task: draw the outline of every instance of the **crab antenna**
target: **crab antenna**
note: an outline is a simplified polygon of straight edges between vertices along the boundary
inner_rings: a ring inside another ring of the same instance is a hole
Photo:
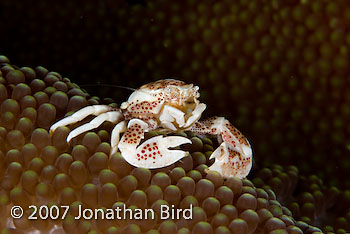
[[[111,87],[122,88],[128,90],[134,91],[137,89],[133,88],[124,86],[115,85],[107,84],[96,83],[98,84],[90,84],[80,85],[80,87],[93,87],[98,86]]]

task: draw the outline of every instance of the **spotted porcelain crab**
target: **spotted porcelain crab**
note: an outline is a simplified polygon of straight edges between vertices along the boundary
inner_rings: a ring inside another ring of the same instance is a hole
[[[208,134],[217,135],[222,143],[211,155],[210,159],[215,158],[214,163],[207,169],[218,171],[225,177],[235,176],[243,178],[249,173],[252,165],[252,151],[248,141],[229,121],[222,117],[214,117],[199,122],[200,116],[207,106],[198,100],[199,96],[198,87],[173,79],[165,79],[143,85],[132,93],[127,101],[122,103],[118,109],[107,105],[94,105],[83,108],[70,116],[66,117],[52,125],[50,129],[51,134],[58,127],[75,123],[90,115],[97,115],[93,120],[71,131],[67,138],[67,142],[82,133],[98,127],[105,121],[116,123],[111,135],[111,155],[119,150],[127,162],[134,166],[153,169],[168,166],[188,155],[187,151],[168,149],[192,142],[183,136],[155,136],[140,144],[145,132],[158,129],[168,133],[189,130],[201,135]]]

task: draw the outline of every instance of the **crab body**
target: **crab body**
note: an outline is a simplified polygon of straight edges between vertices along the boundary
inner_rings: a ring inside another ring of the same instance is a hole
[[[198,99],[199,95],[197,86],[189,85],[177,80],[168,79],[166,80],[162,80],[147,84],[142,86],[131,94],[127,102],[123,102],[120,107],[126,119],[128,120],[136,118],[146,121],[150,126],[154,126],[154,128],[161,127],[166,130],[172,131],[187,130],[193,123],[199,119],[206,106],[205,104],[199,103]]]
[[[247,139],[228,121],[221,117],[215,117],[199,122],[200,116],[207,106],[198,100],[199,96],[198,87],[173,79],[164,79],[144,85],[134,91],[129,97],[127,101],[122,103],[119,109],[105,105],[96,105],[86,107],[52,125],[49,132],[53,132],[56,128],[77,122],[92,114],[98,116],[90,122],[72,130],[67,137],[67,142],[82,133],[98,127],[105,121],[116,123],[111,135],[111,155],[119,150],[127,162],[134,166],[153,169],[168,166],[188,155],[186,151],[169,149],[184,144],[192,142],[188,139],[180,136],[159,136],[153,137],[140,144],[146,132],[156,129],[166,132],[174,132],[188,130],[203,134],[211,134],[218,135],[224,142],[212,153],[211,158],[215,158],[214,164],[207,169],[221,172],[224,177],[237,176],[241,178],[245,177],[250,171],[252,159],[252,151]]]

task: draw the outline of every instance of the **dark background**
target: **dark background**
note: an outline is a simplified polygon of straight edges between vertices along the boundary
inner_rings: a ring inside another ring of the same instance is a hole
[[[281,1],[202,1],[186,0],[182,4],[172,1],[57,1],[20,1],[1,0],[0,5],[0,54],[6,55],[14,65],[35,67],[41,65],[52,71],[56,71],[80,85],[93,84],[93,87],[83,87],[93,95],[112,98],[119,103],[126,99],[130,92],[117,88],[103,87],[96,84],[112,84],[136,88],[147,82],[171,77],[199,85],[201,92],[201,101],[208,105],[205,116],[217,115],[226,117],[249,138],[254,150],[255,169],[278,163],[284,165],[296,165],[304,175],[317,174],[328,184],[349,189],[348,173],[350,168],[350,139],[349,135],[350,99],[349,84],[350,4],[347,0]]]

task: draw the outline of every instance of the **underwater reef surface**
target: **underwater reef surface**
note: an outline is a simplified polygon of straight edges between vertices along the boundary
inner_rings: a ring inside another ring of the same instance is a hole
[[[7,34],[0,38],[3,45],[0,50],[12,57],[20,64],[34,66],[41,64],[68,75],[81,84],[112,83],[136,88],[141,84],[154,80],[174,77],[198,85],[202,91],[201,100],[209,106],[206,112],[209,116],[216,114],[229,118],[252,142],[254,152],[265,157],[254,158],[258,169],[277,163],[286,166],[293,164],[303,173],[312,173],[320,177],[325,184],[350,189],[349,170],[350,170],[349,147],[350,93],[346,91],[349,86],[350,4],[348,0],[284,0],[259,1],[240,0],[202,1],[188,0],[179,2],[159,0],[151,1],[57,1],[51,4],[43,0],[38,0],[35,8],[29,0],[19,4],[11,0],[1,0],[0,5],[0,22],[6,22],[1,28]],[[96,87],[89,90],[93,95],[123,100],[123,92],[115,88]]]
[[[110,156],[110,132],[113,124],[107,122],[97,129],[77,137],[67,144],[65,138],[71,130],[67,127],[60,127],[51,136],[47,130],[55,121],[85,106],[102,103],[116,105],[109,99],[102,100],[89,94],[67,78],[40,66],[34,68],[14,66],[6,56],[0,56],[0,195],[1,233],[29,233],[38,229],[43,233],[52,230],[63,230],[67,233],[254,233],[340,233],[350,232],[350,192],[333,187],[327,187],[318,176],[310,174],[301,174],[296,166],[287,166],[275,165],[257,170],[246,179],[230,178],[225,180],[218,172],[203,172],[212,162],[207,158],[218,145],[215,139],[198,137],[190,132],[178,133],[192,140],[192,145],[185,146],[191,155],[169,167],[153,170],[132,167],[117,153]],[[117,219],[113,220],[91,219],[75,219],[80,204],[85,208],[107,208],[152,209],[157,213],[155,220]],[[65,219],[28,220],[28,205],[71,206]],[[193,218],[187,220],[183,218],[162,220],[159,215],[161,204],[185,209],[193,204]],[[21,205],[26,212],[22,219],[11,219],[10,210],[13,205]],[[146,137],[151,137],[160,133],[152,132]],[[257,153],[253,157],[265,157]]]

